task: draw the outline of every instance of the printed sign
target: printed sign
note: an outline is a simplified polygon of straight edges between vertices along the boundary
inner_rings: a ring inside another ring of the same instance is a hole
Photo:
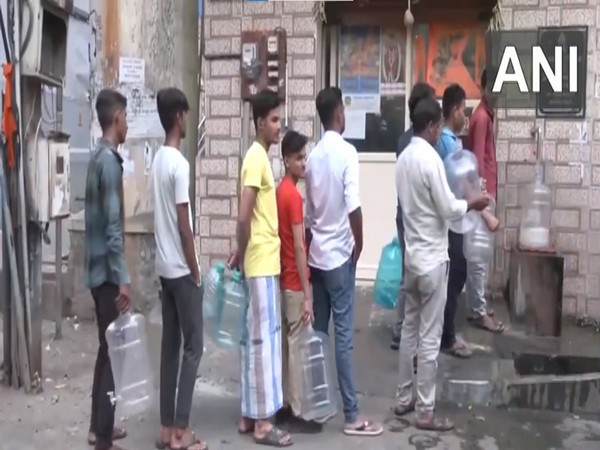
[[[587,63],[587,51],[588,29],[586,25],[581,27],[544,27],[534,31],[509,31],[491,32],[488,37],[487,45],[488,53],[488,87],[497,99],[500,107],[515,108],[536,109],[538,117],[585,118]]]

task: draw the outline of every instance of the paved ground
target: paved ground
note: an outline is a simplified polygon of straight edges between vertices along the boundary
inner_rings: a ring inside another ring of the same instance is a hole
[[[391,419],[389,413],[395,388],[396,354],[388,348],[389,330],[384,329],[391,317],[371,315],[367,291],[361,291],[358,302],[355,354],[357,382],[363,413],[373,418],[386,421],[386,433],[379,438],[365,439],[347,438],[341,434],[341,417],[334,419],[319,436],[295,436],[295,448],[307,450],[319,445],[334,450],[368,449],[373,450],[422,449],[471,450],[591,450],[600,448],[600,418],[582,417],[560,413],[503,410],[473,406],[440,405],[440,412],[446,413],[457,422],[457,431],[448,434],[422,433],[413,428],[410,421],[402,422]],[[69,319],[63,327],[65,338],[55,343],[51,338],[52,324],[45,323],[44,393],[29,396],[6,388],[0,388],[0,450],[44,450],[84,449],[89,417],[89,391],[96,348],[96,333],[94,323],[78,324]],[[234,449],[241,450],[255,448],[249,439],[238,436],[235,428],[239,401],[237,395],[237,364],[235,354],[220,352],[209,345],[202,362],[195,395],[193,418],[195,429],[211,443],[211,449]],[[155,411],[146,417],[128,422],[130,436],[124,443],[128,450],[152,449],[158,419]],[[440,362],[443,372],[454,366],[442,357]],[[480,355],[482,361],[491,356]],[[157,348],[154,340],[150,348]]]

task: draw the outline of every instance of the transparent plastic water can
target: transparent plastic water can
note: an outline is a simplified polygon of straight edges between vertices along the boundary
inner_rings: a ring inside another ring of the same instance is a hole
[[[225,264],[221,263],[218,263],[211,267],[207,275],[204,279],[203,315],[205,320],[210,320],[216,313],[220,299],[224,294],[225,272]]]
[[[299,371],[297,379],[301,380],[301,417],[305,420],[310,421],[323,422],[337,414],[338,408],[335,385],[335,379],[332,366],[328,336],[323,333],[315,331],[312,327],[304,327],[292,343],[290,350],[299,356],[297,367],[289,369]]]
[[[216,311],[213,320],[213,327],[212,338],[216,345],[222,348],[232,349],[239,347],[245,328],[245,319],[247,311],[248,301],[248,293],[246,284],[241,273],[234,270],[224,286],[224,294],[218,298]]]
[[[114,322],[110,324],[106,332],[106,337],[115,386],[114,400],[120,413],[127,418],[146,412],[153,404],[155,387],[152,366],[149,354],[146,332],[146,320],[141,314],[131,314],[127,313],[119,316]]]

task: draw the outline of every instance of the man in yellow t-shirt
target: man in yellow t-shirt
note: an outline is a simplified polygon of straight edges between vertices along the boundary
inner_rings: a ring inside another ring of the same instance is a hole
[[[289,433],[276,428],[270,420],[283,405],[282,378],[280,291],[279,285],[280,263],[280,241],[278,233],[278,222],[275,183],[268,155],[269,146],[279,143],[280,128],[280,100],[275,92],[266,90],[257,94],[252,101],[253,118],[256,131],[256,139],[245,155],[241,172],[241,196],[238,216],[237,239],[237,250],[229,266],[242,266],[249,292],[249,305],[246,320],[246,328],[241,344],[241,410],[242,416],[239,426],[240,434],[253,433],[255,443],[281,447],[293,445]]]

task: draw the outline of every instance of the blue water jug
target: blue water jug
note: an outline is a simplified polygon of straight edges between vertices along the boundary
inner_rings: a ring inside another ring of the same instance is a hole
[[[224,296],[225,274],[225,264],[221,263],[216,263],[209,271],[204,280],[203,316],[205,320],[212,320],[214,317],[217,310],[217,306],[220,300]]]
[[[374,299],[376,304],[385,309],[392,309],[396,308],[402,279],[402,251],[397,236],[391,242],[383,248],[380,259],[375,282],[374,293]]]
[[[215,326],[214,327],[213,340],[217,346],[224,348],[230,349],[239,347],[240,341],[243,333],[248,301],[248,295],[246,285],[242,275],[239,271],[232,271],[230,279],[225,283],[224,290],[224,295],[219,296],[216,313],[214,319]]]

